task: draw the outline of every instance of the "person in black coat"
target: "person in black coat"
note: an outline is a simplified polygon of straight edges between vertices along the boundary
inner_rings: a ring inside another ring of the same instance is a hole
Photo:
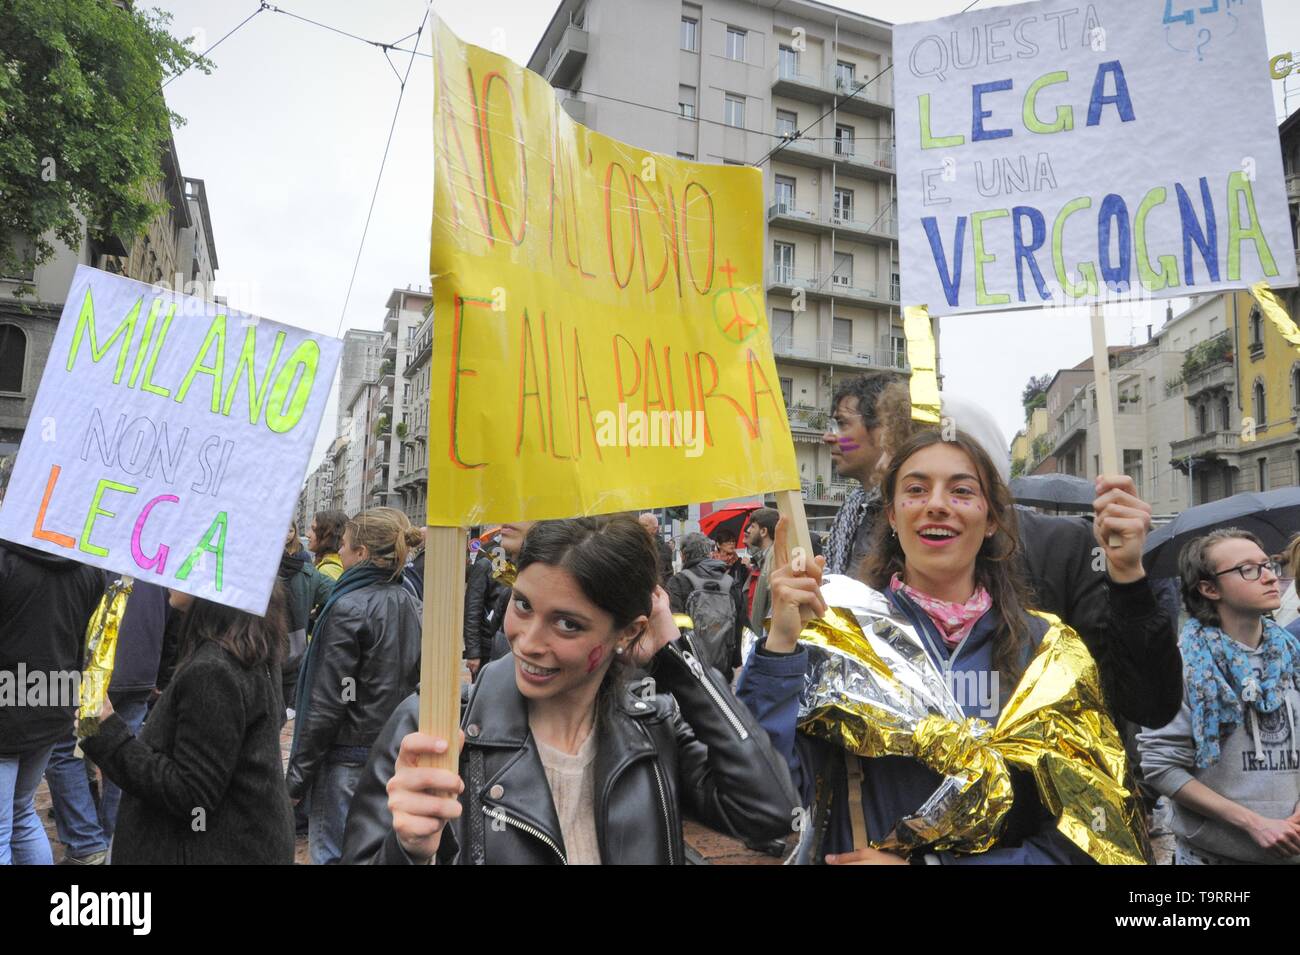
[[[51,864],[52,855],[48,839],[34,809],[33,798],[54,745],[71,731],[74,719],[76,676],[80,666],[87,625],[106,587],[106,578],[101,570],[6,541],[0,544],[0,685],[25,694],[33,681],[54,690],[72,688],[61,698],[38,701],[32,699],[12,700],[0,706],[0,820],[9,836],[0,843],[0,864]]]
[[[284,715],[279,666],[287,644],[284,588],[276,583],[264,618],[172,591],[172,606],[185,612],[176,671],[137,739],[106,702],[97,732],[83,740],[83,749],[123,791],[110,857],[112,864],[292,864],[294,851],[294,833],[289,800],[283,782],[279,737]]]

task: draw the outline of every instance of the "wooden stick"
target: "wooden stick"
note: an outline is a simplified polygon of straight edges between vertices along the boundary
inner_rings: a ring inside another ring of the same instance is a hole
[[[795,548],[802,548],[808,562],[812,561],[814,553],[803,502],[801,491],[796,490],[775,491],[778,511],[780,515],[788,519],[789,526],[787,540],[792,560],[795,556]]]
[[[1101,474],[1116,475],[1121,473],[1118,457],[1114,410],[1114,401],[1107,348],[1103,306],[1094,303],[1090,308],[1095,389],[1098,410]],[[1110,547],[1118,547],[1123,543],[1119,535],[1111,535],[1108,542]]]
[[[420,675],[419,732],[448,740],[449,748],[445,754],[422,759],[422,765],[456,771],[458,767],[458,730],[460,719],[460,677],[463,648],[463,625],[466,563],[465,530],[461,528],[428,526],[426,533]]]

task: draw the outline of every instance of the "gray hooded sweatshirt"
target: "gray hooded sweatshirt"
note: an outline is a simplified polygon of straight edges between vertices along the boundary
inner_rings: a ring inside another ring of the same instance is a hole
[[[1300,722],[1300,692],[1294,678],[1285,691],[1283,705],[1270,714],[1261,714],[1248,705],[1244,722],[1234,727],[1228,736],[1220,740],[1220,759],[1213,767],[1196,768],[1191,713],[1184,684],[1184,701],[1175,719],[1163,728],[1143,730],[1138,736],[1142,770],[1148,783],[1172,803],[1171,827],[1181,842],[1228,862],[1278,864],[1281,860],[1259,848],[1249,833],[1223,822],[1209,818],[1175,802],[1173,795],[1194,778],[1218,794],[1265,817],[1279,819],[1293,815],[1300,800],[1300,739],[1296,735]],[[1261,667],[1261,650],[1248,651],[1258,677]],[[1300,864],[1300,857],[1291,857],[1286,864]]]

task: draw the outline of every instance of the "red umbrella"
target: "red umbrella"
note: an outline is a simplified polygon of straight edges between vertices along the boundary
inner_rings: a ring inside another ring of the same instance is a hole
[[[740,540],[752,512],[763,507],[763,503],[743,503],[728,505],[700,518],[700,526],[701,532],[716,539],[727,539]]]

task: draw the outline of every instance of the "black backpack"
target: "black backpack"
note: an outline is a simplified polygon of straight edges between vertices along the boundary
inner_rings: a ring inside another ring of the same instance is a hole
[[[704,662],[718,670],[730,680],[731,672],[732,646],[736,635],[737,612],[731,589],[734,582],[728,573],[716,578],[703,576],[690,569],[684,569],[682,573],[692,585],[692,590],[686,599],[685,608],[693,623],[694,642]]]

